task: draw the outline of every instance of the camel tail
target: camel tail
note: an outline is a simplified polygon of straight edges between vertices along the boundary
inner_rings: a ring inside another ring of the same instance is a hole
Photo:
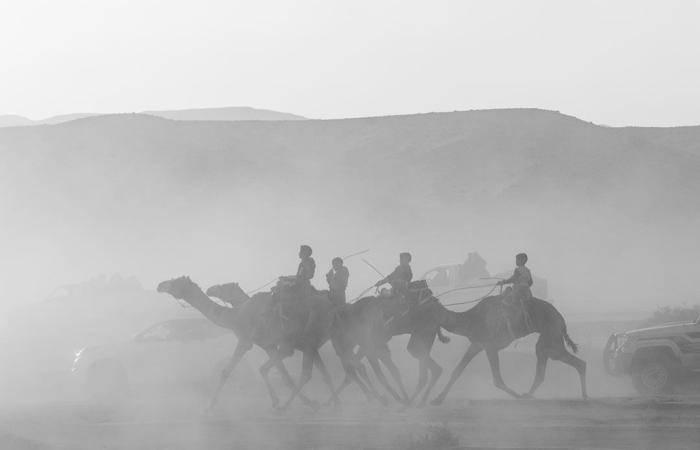
[[[441,328],[438,328],[437,336],[440,342],[444,343],[448,343],[450,342],[450,338],[444,335]]]
[[[578,345],[572,340],[566,331],[565,330],[563,337],[564,341],[570,348],[573,352],[573,353],[577,353],[578,349]]]

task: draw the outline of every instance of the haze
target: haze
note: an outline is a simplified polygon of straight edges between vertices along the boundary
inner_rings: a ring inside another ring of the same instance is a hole
[[[700,124],[700,58],[698,54],[700,3],[681,1],[597,1],[575,2],[545,1],[440,1],[436,2],[378,1],[331,2],[315,1],[259,1],[255,2],[146,0],[137,2],[4,0],[0,6],[0,49],[4,70],[0,71],[0,114],[17,114],[37,119],[60,114],[83,112],[120,112],[239,105],[247,105],[293,113],[312,118],[334,118],[493,108],[532,107],[561,111],[599,124],[669,126]]]

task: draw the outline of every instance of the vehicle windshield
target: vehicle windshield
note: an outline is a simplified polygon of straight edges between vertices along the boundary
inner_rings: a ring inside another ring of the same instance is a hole
[[[424,277],[430,286],[434,287],[449,286],[450,282],[450,274],[447,268],[439,268],[431,271],[427,273]]]

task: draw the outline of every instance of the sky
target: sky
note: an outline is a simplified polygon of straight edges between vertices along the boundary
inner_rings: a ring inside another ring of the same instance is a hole
[[[535,107],[561,111],[599,124],[661,126],[700,124],[700,26],[700,2],[678,1],[425,1],[354,0],[350,1],[272,0],[243,1],[121,0],[1,0],[0,5],[0,114],[16,114],[35,119],[75,112],[130,112],[154,109],[176,109],[243,105],[295,113],[312,118],[335,118],[510,107]]]

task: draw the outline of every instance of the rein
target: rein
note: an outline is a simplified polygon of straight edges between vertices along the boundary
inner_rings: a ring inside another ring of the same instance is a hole
[[[485,295],[474,300],[460,302],[442,305],[446,307],[449,306],[453,306],[467,304],[476,303],[490,296],[493,292],[499,285],[495,284],[496,285],[488,285],[476,286],[461,288],[454,289],[440,294],[441,295],[451,292],[459,290],[471,289],[476,288],[487,287],[492,286],[492,289]],[[437,295],[436,298],[440,298]]]

